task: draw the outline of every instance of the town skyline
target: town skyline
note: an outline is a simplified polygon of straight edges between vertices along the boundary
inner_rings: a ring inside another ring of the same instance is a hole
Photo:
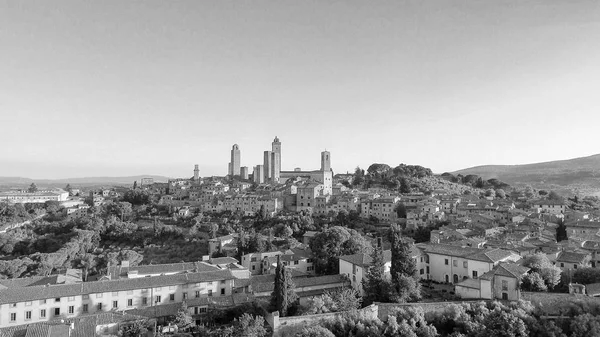
[[[145,174],[188,175],[197,162],[202,175],[226,175],[229,150],[234,143],[241,145],[243,165],[255,166],[274,135],[281,137],[286,155],[282,163],[284,169],[318,167],[318,153],[326,148],[332,152],[334,169],[340,173],[375,162],[420,165],[441,172],[488,164],[523,164],[587,156],[598,152],[595,126],[600,123],[600,99],[594,89],[600,86],[599,14],[596,1],[505,1],[490,3],[467,2],[459,4],[436,1],[428,3],[384,2],[376,6],[356,1],[332,4],[313,2],[265,2],[257,7],[246,4],[187,2],[177,4],[104,2],[91,4],[37,2],[2,5],[0,38],[4,47],[0,57],[0,124],[9,126],[0,135],[0,168],[0,176],[23,176],[41,178]]]

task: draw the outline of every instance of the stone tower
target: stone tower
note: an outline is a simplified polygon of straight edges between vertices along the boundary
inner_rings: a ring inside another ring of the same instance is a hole
[[[326,151],[322,151],[324,152],[321,152],[321,171],[331,171],[331,161],[330,152]]]
[[[270,169],[271,177],[271,182],[275,183],[279,183],[280,175],[280,169],[281,163],[280,158],[280,154],[276,152],[271,152],[271,171]]]
[[[272,175],[272,171],[271,171],[273,167],[272,164],[273,156],[273,152],[271,151],[264,151],[264,158],[263,162],[264,172],[264,182],[267,182],[271,180]]]
[[[281,153],[281,143],[278,137],[277,136],[274,139],[273,143],[272,141],[272,151],[273,153],[277,153],[279,158],[277,171],[278,170],[280,173],[281,169],[281,158],[282,160]]]
[[[195,164],[194,171],[194,181],[198,181],[199,179],[199,165],[197,164]]]
[[[239,146],[236,144],[234,144],[231,151],[231,162],[230,175],[233,176],[239,176],[240,174],[240,164],[241,158]]]

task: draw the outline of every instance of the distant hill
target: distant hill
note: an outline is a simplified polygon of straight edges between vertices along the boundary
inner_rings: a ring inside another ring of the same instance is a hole
[[[70,184],[75,187],[84,186],[107,185],[132,185],[134,181],[138,181],[139,184],[142,178],[153,178],[155,182],[167,182],[169,178],[164,176],[152,175],[136,175],[138,176],[115,177],[86,177],[78,178],[56,179],[35,179],[19,177],[0,177],[0,186],[12,186],[17,187],[30,185],[32,182],[39,186],[59,187],[63,187],[67,184]]]
[[[454,175],[461,174],[464,176],[471,174],[479,175],[485,179],[495,178],[505,182],[511,185],[519,185],[528,184],[537,188],[569,190],[573,192],[577,191],[584,194],[598,194],[600,191],[600,153],[592,156],[572,159],[539,163],[520,165],[491,165],[474,167],[452,172]]]

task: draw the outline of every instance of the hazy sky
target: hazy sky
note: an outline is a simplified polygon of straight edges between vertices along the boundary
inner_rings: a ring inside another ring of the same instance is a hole
[[[199,163],[202,176],[226,174],[232,144],[240,144],[242,166],[257,166],[276,135],[282,140],[282,168],[317,169],[323,148],[331,151],[334,171],[342,172],[375,162],[417,164],[442,172],[483,164],[517,164],[585,156],[600,153],[600,0],[507,0],[279,1],[122,1],[36,1],[0,0],[0,176],[47,178],[149,174],[191,177],[194,164]]]

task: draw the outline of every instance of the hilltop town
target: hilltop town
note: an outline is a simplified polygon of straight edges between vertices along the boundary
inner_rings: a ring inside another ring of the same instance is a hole
[[[591,324],[589,314],[600,313],[600,203],[597,197],[569,195],[526,187],[516,188],[496,179],[485,180],[475,175],[434,174],[429,168],[402,164],[395,167],[379,163],[348,173],[335,173],[331,152],[315,153],[315,168],[282,170],[282,142],[276,137],[258,165],[242,166],[240,144],[233,145],[226,176],[202,177],[197,164],[190,176],[156,183],[152,178],[139,179],[126,188],[110,186],[94,189],[68,185],[63,189],[39,189],[34,183],[27,189],[0,192],[0,336],[58,335],[63,336],[141,336],[150,335],[209,336],[331,336],[353,335],[474,336],[479,326],[497,330],[520,329],[511,336],[546,336],[553,330],[576,336],[578,324]]]

